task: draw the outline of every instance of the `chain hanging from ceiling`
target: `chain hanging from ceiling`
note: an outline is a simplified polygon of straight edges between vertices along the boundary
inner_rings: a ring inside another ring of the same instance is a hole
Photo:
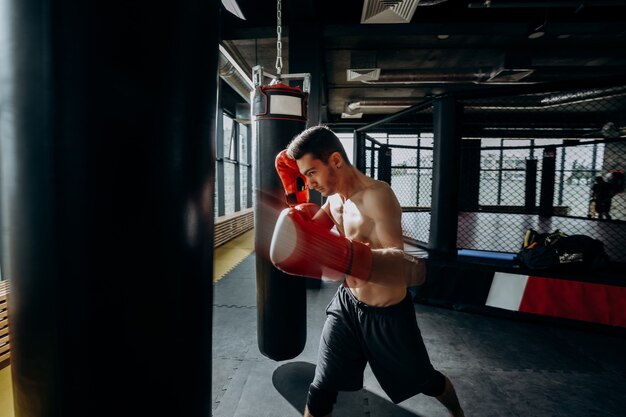
[[[276,61],[275,65],[277,73],[277,79],[279,80],[281,79],[283,63],[282,60],[282,28],[281,24],[282,18],[282,9],[281,11],[282,4],[282,0],[277,0],[277,44],[276,42],[277,50],[277,54]]]

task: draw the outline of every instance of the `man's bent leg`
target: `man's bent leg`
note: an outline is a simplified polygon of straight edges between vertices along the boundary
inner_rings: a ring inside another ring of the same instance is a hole
[[[454,387],[448,377],[444,376],[445,380],[445,386],[443,392],[435,398],[446,407],[451,417],[464,417],[465,415],[457,396]]]
[[[317,417],[315,416],[314,416],[309,412],[308,407],[305,406],[304,415],[304,417]],[[328,414],[324,416],[319,416],[322,417],[331,417],[331,414]]]
[[[332,409],[337,397],[337,392],[324,390],[311,385],[309,389],[306,406],[304,412],[304,417],[330,417]]]
[[[423,394],[434,397],[446,407],[451,417],[464,417],[464,413],[461,407],[454,388],[450,380],[440,372],[435,370],[433,375],[430,379],[429,384],[423,388]]]

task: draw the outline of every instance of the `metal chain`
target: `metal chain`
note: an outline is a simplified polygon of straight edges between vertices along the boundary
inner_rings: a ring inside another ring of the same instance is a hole
[[[282,59],[282,44],[281,37],[282,33],[281,20],[281,0],[277,0],[277,50],[276,67],[277,75],[278,79],[280,79],[282,71],[283,64]]]

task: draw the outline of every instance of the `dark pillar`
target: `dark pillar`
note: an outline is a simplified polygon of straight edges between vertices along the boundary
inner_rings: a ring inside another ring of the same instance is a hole
[[[324,93],[323,89],[324,65],[324,58],[322,44],[322,32],[320,26],[315,23],[296,21],[289,25],[289,73],[307,73],[311,74],[311,85],[308,100],[308,114],[307,127],[314,126],[327,121],[326,106],[322,108]]]
[[[128,3],[97,1],[8,0],[12,20],[1,22],[0,133],[3,266],[4,277],[11,280],[11,359],[16,417],[153,416],[209,416],[211,412],[211,351],[214,153],[219,25],[219,1],[184,0],[163,5],[142,0]]]
[[[384,181],[391,185],[391,161],[392,151],[389,146],[381,146],[378,150],[378,180]]]
[[[354,155],[353,159],[356,168],[364,174],[366,170],[366,133],[358,131],[354,131]]]
[[[297,21],[289,26],[289,73],[293,74],[302,73],[307,73],[311,74],[311,82],[310,91],[308,96],[307,119],[306,127],[316,126],[327,120],[327,115],[321,108],[323,93],[323,61],[322,34],[321,30],[318,24],[307,22]],[[310,202],[321,205],[323,201],[321,194],[314,190],[310,190]],[[291,85],[303,84],[301,82],[297,83],[292,80]]]
[[[323,95],[324,59],[322,43],[322,32],[319,24],[298,20],[292,14],[291,19],[294,23],[289,25],[289,72],[294,74],[301,73],[309,73],[311,77],[311,83],[308,97],[307,118],[306,127],[316,126],[328,120],[326,105],[322,108]],[[323,196],[317,191],[312,189],[308,191],[310,201],[321,206],[324,202]],[[306,278],[306,286],[310,289],[321,289],[321,280]]]
[[[537,159],[526,159],[525,182],[525,213],[531,213],[535,212],[536,207],[537,171]]]
[[[435,102],[433,108],[434,123],[433,128],[434,132],[432,202],[430,233],[428,246],[432,251],[431,256],[444,259],[456,256],[456,248],[458,212],[459,174],[458,168],[460,163],[460,137],[458,128],[460,113],[460,107],[453,98],[443,98]]]
[[[459,178],[460,183],[459,192],[459,211],[479,211],[480,173],[481,149],[481,140],[464,140],[461,149],[460,167]]]
[[[543,150],[541,185],[540,196],[539,215],[542,216],[548,217],[553,215],[553,205],[555,185],[556,152],[556,147],[548,146]]]
[[[224,138],[223,132],[224,130],[222,108],[218,106],[218,115],[216,123],[217,123],[216,130],[221,133],[216,138],[216,170],[215,174],[216,178],[215,190],[217,210],[216,209],[217,216],[225,216],[225,188],[226,180],[225,182],[224,141],[231,138]]]

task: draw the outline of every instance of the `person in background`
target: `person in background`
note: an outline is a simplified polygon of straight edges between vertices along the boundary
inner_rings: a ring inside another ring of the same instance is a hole
[[[611,218],[610,212],[613,195],[612,186],[604,180],[602,176],[597,176],[595,179],[595,183],[592,187],[591,194],[592,201],[595,201],[595,210],[599,219],[606,219],[610,220]]]

